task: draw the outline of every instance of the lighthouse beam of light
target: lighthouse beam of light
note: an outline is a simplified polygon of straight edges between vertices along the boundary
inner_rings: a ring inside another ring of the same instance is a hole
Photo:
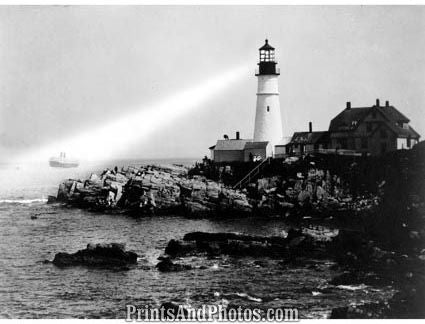
[[[125,150],[125,148],[141,140],[146,139],[153,133],[166,126],[204,104],[207,100],[212,99],[219,93],[229,88],[231,84],[246,76],[249,71],[248,64],[229,69],[223,73],[213,77],[198,85],[182,91],[160,102],[149,107],[127,115],[109,123],[100,126],[93,130],[82,133],[74,137],[57,141],[28,153],[24,156],[19,157],[23,160],[38,161],[45,160],[57,152],[64,151],[73,157],[89,160],[107,159]]]

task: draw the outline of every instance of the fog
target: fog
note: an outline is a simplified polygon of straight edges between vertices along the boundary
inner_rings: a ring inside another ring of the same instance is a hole
[[[312,120],[314,130],[327,130],[331,118],[344,109],[346,101],[351,101],[353,107],[374,105],[376,97],[388,101],[411,119],[411,124],[422,136],[425,132],[424,106],[425,62],[425,12],[423,7],[391,6],[263,6],[201,6],[83,6],[3,7],[0,11],[0,161],[38,155],[56,155],[60,148],[79,158],[96,158],[106,151],[113,157],[149,158],[202,157],[219,137],[239,131],[244,138],[252,138],[255,109],[256,79],[254,74],[258,57],[258,48],[263,45],[265,37],[275,47],[280,69],[280,98],[285,136],[307,129],[308,122]],[[238,76],[192,103],[190,97],[199,98],[199,87],[242,66]],[[192,89],[193,93],[185,97],[186,102],[169,100]],[[126,128],[122,122],[129,119],[141,126]],[[168,108],[155,115],[151,112],[166,102]],[[81,140],[93,155],[79,151]],[[56,143],[74,143],[68,148]],[[109,127],[116,131],[98,132]],[[118,122],[122,129],[113,128]],[[173,113],[174,109],[185,113]]]

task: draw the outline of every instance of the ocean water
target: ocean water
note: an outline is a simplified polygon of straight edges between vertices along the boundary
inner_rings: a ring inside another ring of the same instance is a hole
[[[123,215],[110,215],[46,204],[47,195],[55,195],[60,181],[69,178],[85,178],[93,172],[99,172],[106,167],[137,165],[148,161],[108,161],[81,165],[74,169],[56,169],[43,164],[0,165],[0,318],[125,318],[125,304],[144,305],[159,305],[164,302],[172,301],[195,307],[205,304],[219,304],[261,308],[274,307],[297,307],[302,318],[322,318],[328,315],[333,307],[379,300],[393,293],[391,287],[346,286],[331,286],[326,283],[338,273],[330,269],[332,262],[328,260],[310,260],[314,266],[294,265],[290,267],[282,267],[272,260],[265,260],[263,265],[256,264],[254,259],[223,257],[214,259],[196,258],[185,258],[183,262],[206,266],[206,269],[197,269],[174,273],[160,273],[154,268],[169,239],[182,238],[185,233],[193,231],[224,232],[236,232],[260,235],[283,235],[289,228],[281,218],[257,219],[195,220],[179,216],[135,218]],[[80,267],[58,268],[42,261],[52,259],[57,252],[75,252],[90,243],[121,242],[140,255],[139,264],[126,271]],[[192,161],[174,161],[181,164],[186,164]],[[34,214],[38,219],[31,219]]]

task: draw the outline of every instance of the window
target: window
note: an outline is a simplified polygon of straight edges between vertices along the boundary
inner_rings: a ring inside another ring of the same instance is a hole
[[[363,149],[367,149],[368,147],[368,140],[365,136],[364,138],[361,138],[361,148]]]
[[[376,117],[376,112],[375,108],[372,112],[372,118],[375,119]]]
[[[270,110],[270,107],[268,105],[267,107],[267,112],[271,111]]]
[[[407,138],[407,148],[410,148],[411,146],[411,138],[409,135]]]
[[[372,130],[372,124],[371,123],[367,123],[366,126],[366,128],[367,132],[371,132]]]
[[[340,144],[342,149],[347,149],[347,139],[345,138],[341,139],[340,140]]]
[[[386,129],[381,129],[380,132],[380,137],[383,138],[387,138],[387,136],[388,136],[386,131],[384,130]]]

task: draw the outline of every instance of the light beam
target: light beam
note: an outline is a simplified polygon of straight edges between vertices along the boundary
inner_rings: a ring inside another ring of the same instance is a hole
[[[153,133],[168,125],[178,118],[180,118],[197,108],[201,109],[203,104],[208,100],[212,99],[219,93],[229,88],[231,84],[237,81],[249,73],[248,63],[234,68],[229,69],[225,72],[211,78],[200,84],[182,91],[158,103],[143,109],[137,109],[137,112],[126,115],[112,122],[100,126],[93,130],[88,131],[74,137],[56,141],[45,146],[27,153],[18,158],[22,161],[37,161],[46,160],[51,156],[63,151],[75,158],[89,160],[93,160],[106,159],[114,156],[117,157],[126,147],[135,142],[142,141],[147,138]]]

